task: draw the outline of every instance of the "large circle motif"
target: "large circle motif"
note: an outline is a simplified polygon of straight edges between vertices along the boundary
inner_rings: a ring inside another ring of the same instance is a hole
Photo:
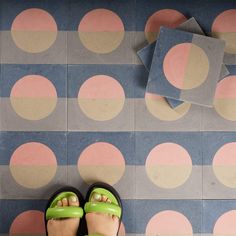
[[[150,16],[147,21],[145,27],[145,32],[146,38],[149,43],[151,43],[155,41],[157,36],[159,32],[160,27],[163,26],[171,28],[175,28],[188,19],[180,12],[176,10],[172,9],[163,9],[158,11],[157,11]]]
[[[213,233],[214,236],[225,236],[230,235],[232,236],[236,234],[236,226],[235,222],[236,216],[236,210],[232,210],[227,212],[226,212],[219,217],[216,222],[214,226]]]
[[[204,83],[208,76],[209,68],[209,61],[207,56],[203,49],[196,45],[192,43],[183,43],[174,46],[169,50],[165,56],[163,64],[163,69],[166,79],[175,87],[180,89],[187,90],[192,89],[198,87]]]
[[[226,77],[217,84],[216,93],[215,91],[214,107],[217,113],[223,118],[230,121],[236,121],[236,75],[232,75]]]
[[[146,93],[145,96],[145,101],[147,109],[154,117],[160,120],[165,121],[175,121],[180,119],[185,116],[188,112],[191,106],[191,104],[185,102],[180,105],[174,109],[170,107],[170,106],[166,100],[165,98],[155,94],[150,93]]]
[[[91,119],[98,121],[105,121],[110,120],[116,117],[120,113],[123,108],[125,101],[125,94],[123,89],[119,82],[113,78],[109,76],[105,75],[95,75],[85,81],[80,88],[78,95],[78,102],[79,106],[85,115]]]
[[[13,221],[10,227],[10,235],[44,235],[45,233],[44,214],[43,212],[36,210],[27,210],[29,211],[25,211],[18,215]]]
[[[217,38],[224,40],[226,43],[225,52],[229,53],[230,54],[236,54],[236,23],[235,25],[236,19],[236,9],[229,9],[219,14],[215,19],[212,25],[212,35]]]
[[[188,152],[181,146],[175,143],[163,143],[154,147],[150,152],[147,157],[145,165],[148,178],[156,185],[159,187],[169,189],[177,188],[185,183],[189,177],[192,171],[192,161],[190,156]]]
[[[92,52],[100,54],[106,54],[111,52],[118,48],[123,40],[125,34],[124,30],[124,26],[122,21],[118,15],[112,11],[107,9],[95,9],[90,11],[84,16],[80,22],[78,27],[78,31],[79,37],[82,43],[86,48]]]
[[[50,115],[54,110],[57,104],[57,92],[53,83],[43,76],[39,75],[28,75],[23,77],[16,82],[12,88],[10,95],[10,99],[12,107],[17,114],[21,117],[28,120],[40,120]]]
[[[98,181],[105,182],[113,185],[118,182],[123,175],[125,170],[125,161],[123,156],[121,152],[118,148],[111,144],[106,142],[97,142],[86,147],[82,152],[78,160],[77,164],[80,176],[84,179],[85,182],[90,183]]]
[[[188,219],[181,213],[176,211],[170,210],[166,210],[158,213],[151,218],[148,223],[146,227],[146,236],[157,236],[155,235],[162,236],[178,236],[182,235],[187,236],[191,236],[193,235],[193,231],[192,226]]]
[[[48,184],[54,177],[56,173],[57,167],[57,162],[56,157],[53,151],[47,146],[41,143],[35,142],[30,142],[21,145],[14,151],[11,157],[10,162],[10,170],[12,175],[16,182],[22,186],[27,188],[34,189],[42,187]]]
[[[214,156],[212,165],[214,173],[218,180],[224,185],[230,188],[236,188],[236,178],[235,180],[236,172],[236,160],[235,156],[236,150],[236,142],[232,142],[230,143],[224,144],[216,153]]]
[[[54,43],[57,37],[57,25],[53,17],[46,11],[42,9],[36,8],[31,8],[23,11],[17,15],[12,24],[11,29],[11,35],[13,40],[17,46],[22,50],[29,53],[40,53],[46,50],[51,47]]]

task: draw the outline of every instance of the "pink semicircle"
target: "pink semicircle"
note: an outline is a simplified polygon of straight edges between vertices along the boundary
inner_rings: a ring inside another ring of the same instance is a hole
[[[173,9],[163,9],[161,10],[160,10],[151,15],[148,20],[145,27],[145,32],[159,32],[160,26],[163,26],[171,28],[175,28],[182,23],[188,19],[180,12]]]
[[[164,59],[163,66],[164,73],[167,79],[171,84],[180,89],[182,89],[183,88],[185,72],[187,68],[188,61],[192,44],[190,43],[182,43],[177,45],[176,45],[169,50],[166,55]]]
[[[16,149],[13,153],[10,160],[10,166],[22,165],[27,166],[27,165],[44,166],[56,166],[57,162],[56,157],[54,153],[50,148],[45,145],[41,143],[35,142],[31,142],[23,144]]]
[[[39,31],[52,32],[56,32],[57,30],[57,25],[53,17],[46,11],[42,9],[36,8],[31,8],[23,11],[17,15],[12,24],[11,29],[13,31]]]
[[[16,82],[13,87],[11,91],[10,97],[17,98],[57,98],[57,92],[52,82],[46,78],[40,75],[34,75],[28,75],[23,77]]]
[[[193,232],[191,224],[187,218],[181,213],[176,211],[169,210],[165,210],[165,211],[160,212],[153,216],[148,223],[146,229],[146,235],[174,235],[192,235]]]
[[[230,143],[224,144],[216,153],[213,160],[213,166],[236,166],[236,142],[232,142]]]
[[[40,234],[45,234],[44,214],[43,212],[35,210],[28,210],[18,215],[14,220],[11,225],[10,230],[10,234],[13,235],[18,235],[29,234],[33,235]]]
[[[84,82],[80,88],[78,95],[78,98],[87,99],[114,99],[125,98],[125,94],[123,88],[118,81],[111,77],[106,75],[95,75]]]
[[[236,19],[236,9],[230,9],[223,12],[216,17],[212,25],[212,32],[221,32],[223,33],[236,32],[236,23],[235,25]]]
[[[96,9],[87,13],[82,19],[78,27],[78,31],[81,32],[123,32],[124,30],[124,26],[122,21],[118,15],[112,11],[107,9]]]
[[[82,152],[78,160],[78,166],[125,166],[125,163],[124,158],[120,150],[115,146],[109,143],[105,142],[98,142],[93,144],[92,144],[85,148]]]
[[[150,167],[151,166],[159,166],[163,165],[172,166],[192,166],[192,161],[190,156],[188,152],[181,146],[175,143],[163,143],[154,147],[149,154],[146,161],[146,166]]]
[[[215,98],[218,99],[227,99],[225,98],[234,99],[236,98],[236,75],[231,75],[226,77],[217,84],[217,86],[215,94]]]
[[[236,233],[236,226],[235,222],[236,216],[236,210],[232,210],[230,211],[229,211],[220,216],[217,220],[214,227],[213,232],[214,235],[235,235]]]

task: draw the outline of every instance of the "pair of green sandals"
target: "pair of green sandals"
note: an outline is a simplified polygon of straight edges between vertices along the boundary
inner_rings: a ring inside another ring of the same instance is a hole
[[[120,197],[113,187],[107,184],[103,183],[95,183],[89,187],[85,200],[80,192],[76,188],[70,187],[65,187],[60,189],[53,194],[49,200],[45,210],[44,219],[45,217],[45,226],[47,230],[47,221],[51,219],[74,218],[82,218],[84,213],[91,213],[93,212],[110,214],[119,217],[119,228],[121,223],[122,213],[122,205]],[[80,207],[69,206],[65,207],[61,206],[61,207],[57,206],[57,202],[65,198],[70,198],[71,196],[75,196],[79,199]],[[106,196],[111,202],[98,202],[92,201],[92,197],[94,193]],[[84,220],[80,225],[78,231],[78,235],[83,235],[87,233],[86,228]],[[90,236],[103,236],[99,234],[89,235]]]

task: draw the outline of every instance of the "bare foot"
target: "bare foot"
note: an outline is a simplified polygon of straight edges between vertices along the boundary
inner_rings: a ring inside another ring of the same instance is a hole
[[[55,219],[48,220],[47,225],[48,235],[51,236],[75,236],[77,235],[77,231],[79,226],[80,220],[79,218],[65,218],[67,219],[63,219],[53,220]],[[73,196],[69,197],[71,198],[63,198],[62,201],[58,201],[57,204],[57,206],[79,206],[79,202],[77,197]]]
[[[100,234],[106,236],[116,236],[117,234],[118,229],[119,225],[119,218],[110,214],[101,213],[97,213],[93,212],[94,213],[87,213],[85,217],[86,219],[88,231],[89,234],[96,234],[94,233]],[[111,203],[110,198],[109,200],[106,196],[96,193],[94,193],[91,201],[107,202]]]

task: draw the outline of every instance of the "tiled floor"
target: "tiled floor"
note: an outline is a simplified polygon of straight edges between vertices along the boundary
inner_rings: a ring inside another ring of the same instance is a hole
[[[120,235],[164,235],[230,235],[235,235],[236,201],[235,155],[236,151],[236,110],[234,90],[228,94],[218,94],[214,108],[206,108],[185,103],[172,110],[163,98],[152,94],[145,94],[145,90],[148,74],[136,55],[136,51],[156,37],[156,26],[161,10],[173,14],[161,23],[173,27],[179,19],[186,19],[194,16],[207,34],[211,33],[211,27],[220,13],[230,13],[232,18],[224,18],[221,24],[231,31],[229,36],[235,39],[236,29],[232,19],[236,18],[236,1],[200,0],[196,1],[136,0],[105,1],[101,0],[53,0],[47,1],[9,0],[0,2],[0,40],[1,66],[0,91],[0,235],[44,235],[43,213],[47,198],[60,186],[67,184],[75,186],[85,193],[89,183],[99,180],[110,183],[120,192],[124,206],[123,226]],[[225,60],[231,75],[223,80],[221,86],[229,83],[231,88],[236,88],[236,56],[234,45],[230,54],[228,49]]]

